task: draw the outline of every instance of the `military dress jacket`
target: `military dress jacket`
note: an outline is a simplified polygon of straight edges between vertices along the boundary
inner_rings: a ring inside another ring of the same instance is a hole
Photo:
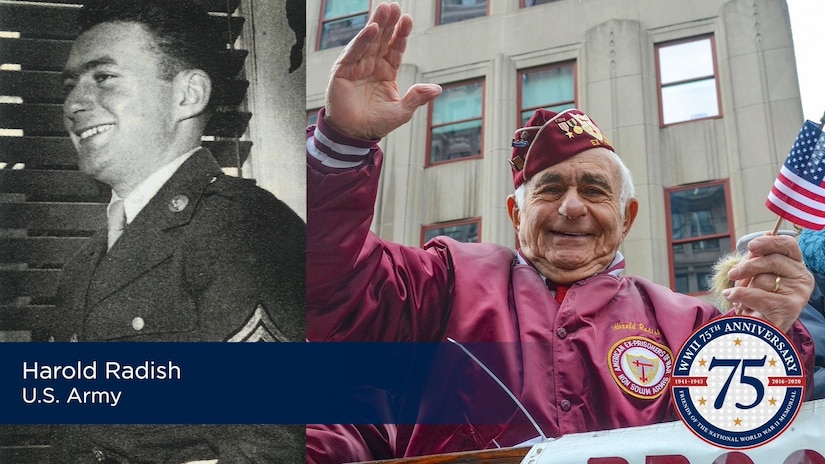
[[[305,224],[289,207],[250,180],[225,175],[210,153],[202,148],[187,160],[131,222],[107,253],[107,230],[101,230],[65,265],[51,337],[55,341],[101,341],[142,342],[305,341]],[[294,462],[303,460],[305,443],[303,426],[266,426],[131,425],[125,426],[56,426],[52,462],[75,463],[178,463],[214,459],[222,463]]]
[[[617,275],[624,263],[616,262],[614,268],[573,284],[559,304],[536,269],[518,258],[514,250],[494,244],[466,244],[440,236],[419,249],[384,241],[370,231],[383,153],[373,141],[350,139],[319,120],[321,139],[309,128],[307,147],[316,146],[324,155],[352,160],[354,156],[337,154],[335,144],[370,150],[362,166],[343,170],[330,168],[308,153],[307,337],[311,341],[372,341],[457,342],[487,366],[491,374],[462,354],[435,359],[429,380],[416,384],[412,393],[390,381],[386,387],[402,412],[411,402],[419,420],[404,418],[399,426],[367,428],[310,426],[307,430],[308,462],[341,462],[370,455],[379,436],[395,441],[378,445],[382,455],[411,456],[512,446],[540,437],[650,424],[676,419],[666,382],[678,350],[696,328],[720,315],[715,307],[699,299],[677,293],[642,278]],[[797,321],[790,334],[809,367],[813,364],[812,344],[803,326]],[[492,377],[496,377],[518,400],[511,399]]]
[[[51,337],[56,341],[303,341],[305,336],[304,300],[305,284],[305,224],[289,207],[250,180],[225,175],[209,152],[202,148],[192,155],[175,173],[126,228],[112,248],[107,253],[107,230],[101,230],[65,265]]]

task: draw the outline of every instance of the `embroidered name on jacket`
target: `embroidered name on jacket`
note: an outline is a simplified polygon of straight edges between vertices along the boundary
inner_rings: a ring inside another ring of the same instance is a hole
[[[635,336],[625,338],[617,342],[608,352],[608,357],[607,361],[613,378],[621,389],[632,396],[642,399],[654,399],[658,397],[666,390],[673,371],[673,356],[669,348],[644,337]]]
[[[616,322],[612,327],[613,331],[625,330],[632,331],[636,332],[641,331],[657,337],[661,337],[661,333],[658,328],[647,326],[641,322]]]

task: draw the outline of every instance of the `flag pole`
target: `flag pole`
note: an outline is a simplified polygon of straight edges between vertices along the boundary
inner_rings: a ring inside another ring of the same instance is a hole
[[[768,235],[777,235],[778,232],[781,226],[783,219],[782,217],[778,217],[776,222],[770,234]]]

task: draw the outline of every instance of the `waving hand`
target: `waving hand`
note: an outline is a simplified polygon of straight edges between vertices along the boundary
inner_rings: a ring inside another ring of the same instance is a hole
[[[441,87],[435,84],[417,84],[412,86],[403,97],[398,92],[397,75],[412,27],[412,19],[407,15],[402,15],[398,4],[382,3],[376,7],[368,23],[345,48],[332,67],[326,95],[326,121],[338,130],[349,136],[364,139],[380,138],[409,121],[416,109],[432,100],[441,93]]]

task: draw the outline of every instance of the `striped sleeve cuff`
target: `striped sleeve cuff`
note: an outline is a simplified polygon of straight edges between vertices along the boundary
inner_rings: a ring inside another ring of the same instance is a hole
[[[319,112],[317,125],[314,131],[306,140],[306,146],[307,152],[324,166],[332,168],[353,168],[363,165],[369,158],[370,154],[380,139],[366,140],[349,137],[341,133],[325,122],[324,117],[325,108],[322,108]]]

